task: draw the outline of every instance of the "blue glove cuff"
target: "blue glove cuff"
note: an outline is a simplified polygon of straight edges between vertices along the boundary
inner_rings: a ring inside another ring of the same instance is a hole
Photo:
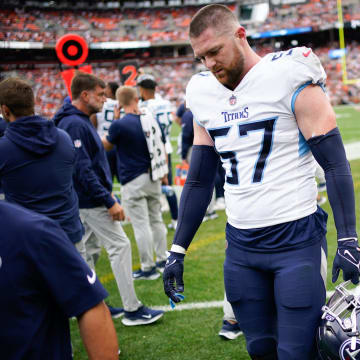
[[[185,254],[179,253],[173,251],[169,251],[170,255],[168,258],[169,263],[170,261],[170,260],[174,259],[182,261],[184,260]]]
[[[179,300],[180,301],[184,300],[185,296],[179,293],[175,293],[175,295]],[[176,308],[175,307],[175,304],[171,298],[169,298],[169,302],[172,309]]]
[[[338,241],[338,248],[342,248],[347,247],[357,248],[358,246],[358,241],[355,239],[347,239],[349,240]]]

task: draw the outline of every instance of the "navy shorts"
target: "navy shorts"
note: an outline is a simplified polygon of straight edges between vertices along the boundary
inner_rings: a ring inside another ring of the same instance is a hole
[[[327,250],[325,237],[320,241],[303,248],[281,252],[263,253],[246,251],[237,247],[228,238],[228,244],[224,266],[224,278],[227,297],[233,308],[235,316],[246,339],[248,353],[255,358],[275,353],[274,359],[283,360],[305,360],[316,359],[315,350],[315,334],[321,315],[321,308],[324,304],[326,299],[326,256]]]

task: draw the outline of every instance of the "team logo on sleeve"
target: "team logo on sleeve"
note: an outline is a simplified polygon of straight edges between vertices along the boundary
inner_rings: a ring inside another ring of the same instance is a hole
[[[76,139],[75,141],[74,139],[74,145],[76,148],[80,148],[82,145],[82,143],[80,139]]]
[[[237,99],[235,95],[233,95],[229,98],[229,102],[231,106],[235,105],[237,101]]]
[[[90,284],[93,285],[95,283],[96,279],[96,274],[94,270],[92,270],[92,274],[91,276],[87,275],[87,279]]]
[[[347,339],[349,340],[344,341],[341,346],[339,351],[340,357],[343,360],[359,360],[360,358],[360,340],[356,338],[355,347],[354,349],[352,349],[352,339]]]

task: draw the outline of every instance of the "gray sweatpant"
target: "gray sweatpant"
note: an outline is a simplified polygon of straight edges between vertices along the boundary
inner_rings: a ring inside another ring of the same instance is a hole
[[[229,320],[236,321],[236,319],[231,305],[228,301],[226,295],[226,293],[224,293],[224,297],[223,310],[224,314],[223,319],[225,320]]]
[[[136,311],[142,304],[137,298],[134,287],[132,275],[132,258],[130,242],[119,221],[113,221],[108,212],[106,206],[87,209],[80,209],[80,217],[85,228],[85,233],[80,243],[76,244],[77,249],[91,268],[95,269],[94,258],[98,256],[102,246],[104,247],[108,255],[113,273],[117,284],[125,311]]]
[[[130,219],[133,229],[139,253],[142,271],[148,271],[155,266],[154,259],[154,250],[156,255],[156,261],[158,262],[166,260],[167,241],[166,237],[167,231],[162,218],[160,198],[161,194],[161,184],[160,180],[152,182],[148,172],[137,177],[133,180],[127,183],[121,187],[121,198],[125,213]]]

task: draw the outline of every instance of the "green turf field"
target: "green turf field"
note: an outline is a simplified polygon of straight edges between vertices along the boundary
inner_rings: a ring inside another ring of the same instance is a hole
[[[222,316],[222,308],[217,308],[176,311],[166,312],[162,319],[154,324],[145,326],[127,327],[121,324],[121,319],[114,319],[121,352],[120,359],[129,360],[220,360],[235,359],[242,360],[249,359],[245,349],[245,343],[243,337],[230,341],[224,341],[217,335],[221,326]],[[222,266],[224,258],[224,228],[226,220],[224,211],[218,211],[219,218],[202,224],[188,251],[185,262],[185,303],[194,302],[219,301],[223,299],[223,283]],[[360,112],[350,107],[335,108],[338,116],[338,125],[342,133],[345,143],[360,141]],[[168,300],[162,289],[162,279],[152,281],[140,280],[135,282],[138,297],[146,306],[159,306],[168,305]],[[121,306],[121,300],[104,251],[96,267],[98,276],[110,294],[108,301],[115,306]],[[322,207],[329,213],[328,230],[328,290],[333,289],[330,278],[332,260],[336,244],[336,234],[331,210],[328,202]],[[76,321],[72,320],[71,324],[74,359],[87,359],[86,354],[81,342]],[[360,219],[359,205],[360,197],[360,160],[356,160],[351,163],[355,186],[357,209],[357,218]],[[137,251],[131,227],[127,225],[124,229],[132,241],[134,269],[139,266]],[[173,139],[179,132],[180,128],[175,124],[173,128]],[[164,219],[167,224],[170,220],[169,213],[164,213]],[[173,231],[168,232],[168,243],[171,244]],[[176,149],[176,140],[172,143]]]

